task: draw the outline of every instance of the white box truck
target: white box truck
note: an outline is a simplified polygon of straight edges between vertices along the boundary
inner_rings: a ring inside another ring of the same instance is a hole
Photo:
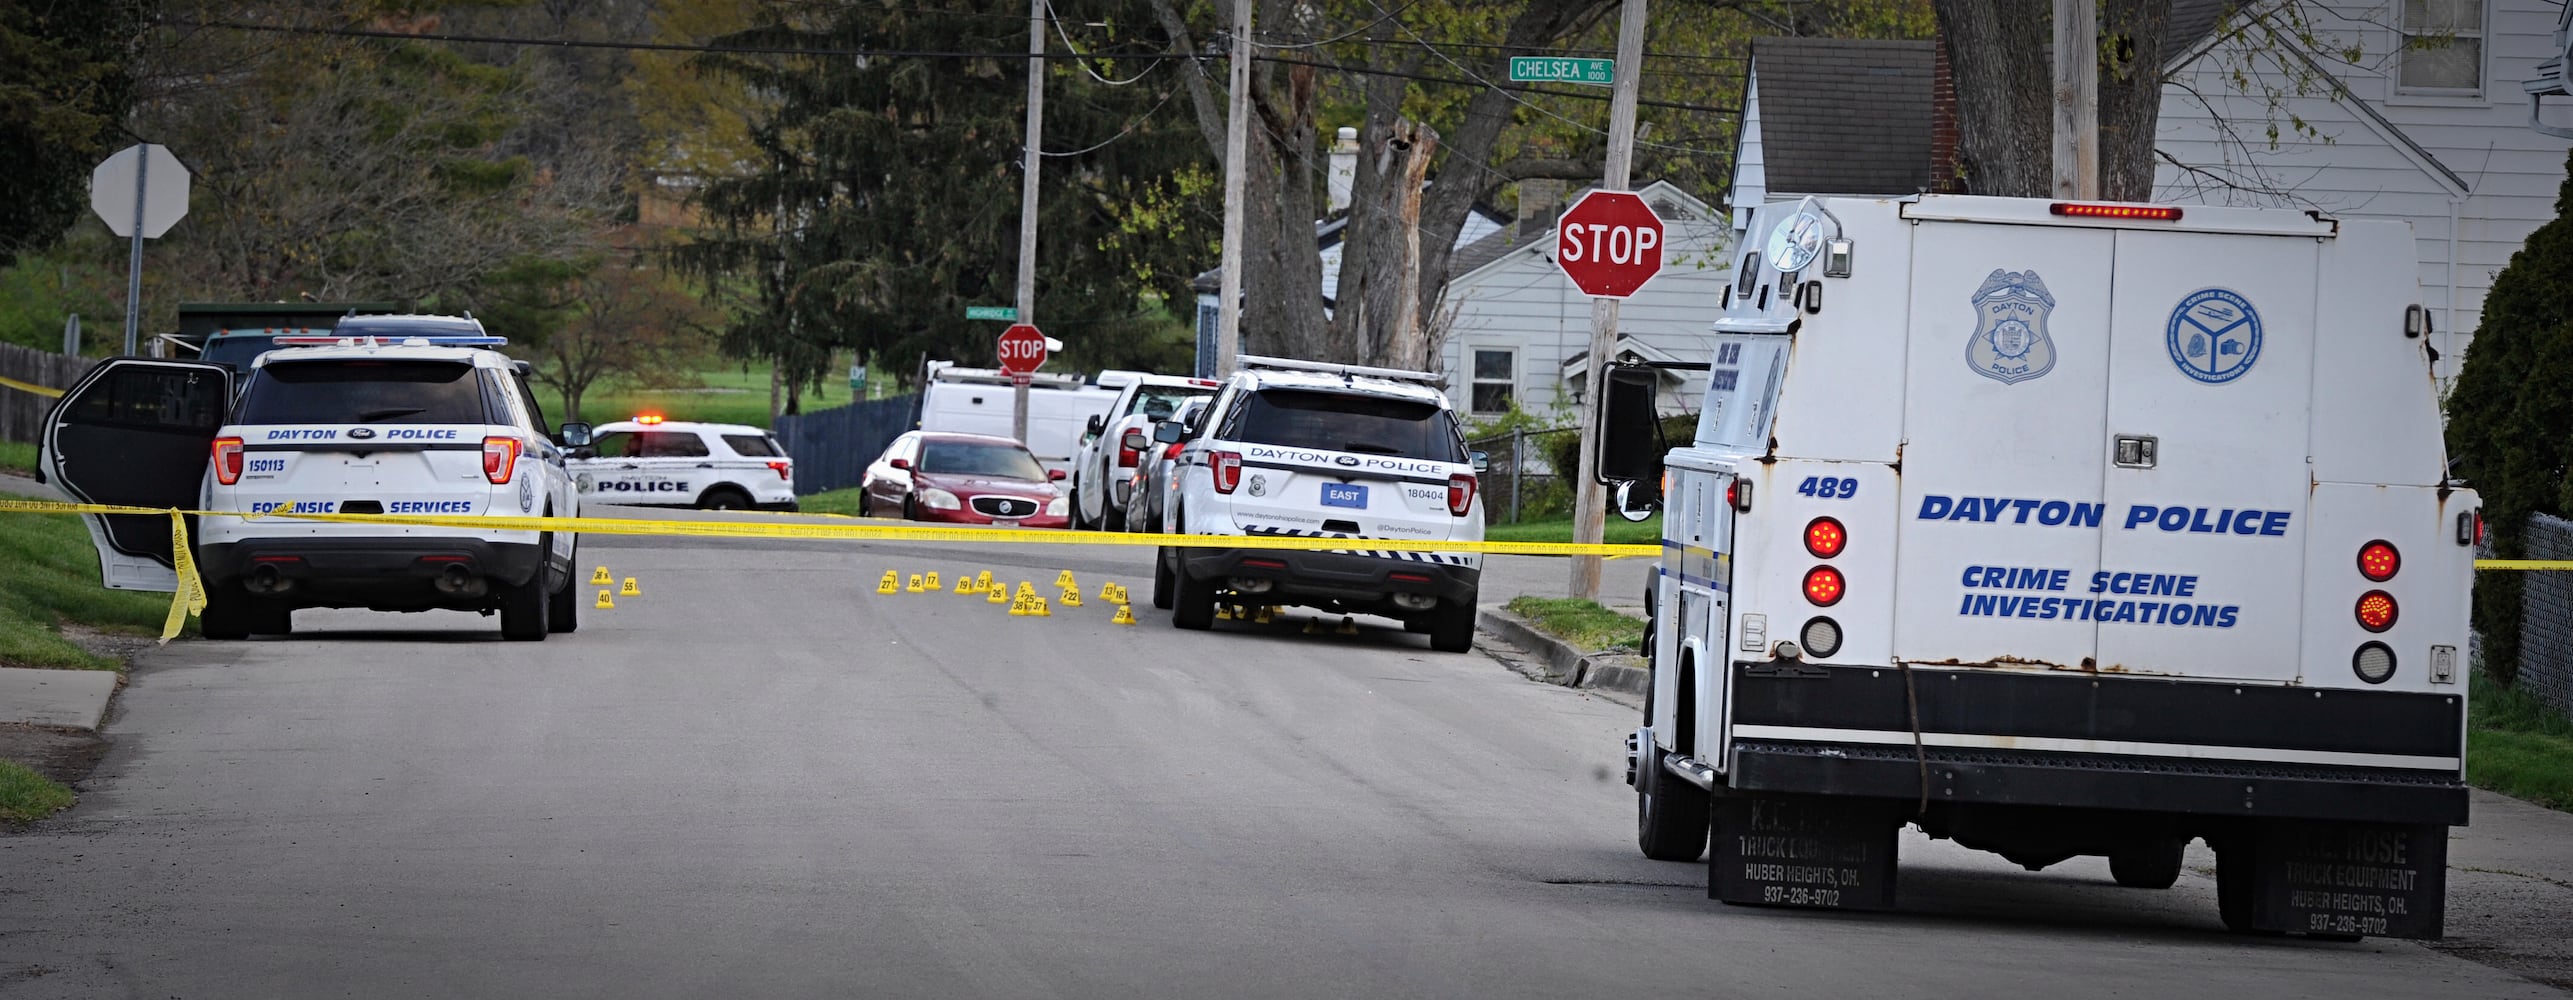
[[[1730,903],[1878,909],[1894,904],[1896,835],[1905,823],[2036,870],[2077,855],[2106,855],[2118,883],[2166,888],[2179,877],[2183,846],[2202,837],[2217,854],[2221,920],[2232,930],[2435,938],[2441,931],[2447,829],[2468,820],[2463,774],[2469,593],[2479,499],[2448,476],[2408,227],[2287,211],[1919,195],[1900,200],[1810,199],[1756,210],[1710,338],[1709,387],[1693,441],[1655,447],[1650,370],[1611,369],[1600,468],[1626,511],[1665,510],[1663,553],[1650,590],[1652,682],[1644,722],[1628,744],[1641,850],[1659,860],[1710,860],[1710,895]]]
[[[1026,445],[1047,469],[1070,470],[1085,441],[1090,417],[1106,414],[1116,403],[1123,389],[1141,374],[1112,370],[1100,373],[1095,382],[1076,374],[1036,373],[1030,380]],[[968,433],[1013,438],[1015,401],[1011,375],[1001,370],[964,368],[949,362],[930,362],[926,365],[918,427],[926,431]]]

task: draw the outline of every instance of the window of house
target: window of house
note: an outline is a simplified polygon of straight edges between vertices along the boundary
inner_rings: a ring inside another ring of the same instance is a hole
[[[1477,414],[1492,414],[1507,413],[1515,399],[1516,375],[1516,358],[1513,349],[1473,349],[1470,394],[1470,410]]]
[[[2483,91],[2485,0],[2404,0],[2397,89],[2402,92],[2437,95],[2479,96]]]

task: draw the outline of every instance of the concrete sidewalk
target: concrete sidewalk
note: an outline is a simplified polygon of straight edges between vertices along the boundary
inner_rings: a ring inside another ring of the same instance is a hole
[[[0,723],[18,723],[96,731],[102,720],[117,686],[118,673],[105,670],[42,669],[0,667]]]

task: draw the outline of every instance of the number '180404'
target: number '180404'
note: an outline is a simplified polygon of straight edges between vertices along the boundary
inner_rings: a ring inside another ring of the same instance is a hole
[[[1799,495],[1827,499],[1853,499],[1858,489],[1858,479],[1845,477],[1821,477],[1809,476],[1802,481],[1797,490]]]

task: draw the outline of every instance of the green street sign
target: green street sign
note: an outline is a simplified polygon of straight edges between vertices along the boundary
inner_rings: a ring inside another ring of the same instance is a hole
[[[965,317],[969,320],[984,320],[1015,321],[1018,313],[1014,307],[992,306],[968,306]]]
[[[1513,56],[1509,62],[1508,78],[1509,82],[1561,82],[1600,85],[1610,85],[1613,79],[1613,60],[1605,58],[1575,58],[1532,56]]]

